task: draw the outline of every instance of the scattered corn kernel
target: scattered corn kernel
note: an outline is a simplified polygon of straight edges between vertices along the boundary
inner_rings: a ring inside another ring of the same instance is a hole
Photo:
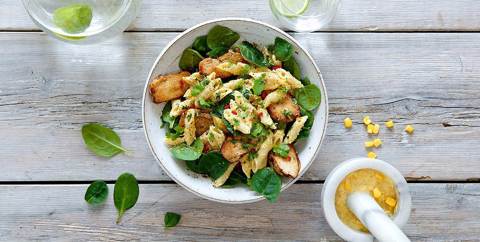
[[[367,127],[367,133],[369,134],[373,134],[374,129],[374,125],[372,124],[368,124]]]
[[[391,207],[395,207],[396,203],[396,200],[390,197],[387,197],[385,201],[385,203]]]
[[[372,141],[368,141],[364,142],[365,149],[366,148],[370,148],[374,146],[374,142]]]
[[[364,124],[367,125],[371,124],[372,122],[369,116],[365,116],[363,119]]]
[[[390,129],[394,127],[394,122],[391,120],[387,120],[389,121],[385,122],[385,126],[388,128],[390,128]]]
[[[367,157],[373,159],[375,159],[377,157],[376,153],[372,152],[368,152]]]
[[[377,148],[381,146],[382,144],[382,143],[381,139],[377,139],[379,138],[375,139],[372,141],[373,145]]]
[[[344,119],[344,127],[347,128],[351,128],[352,126],[352,121],[351,119],[347,117],[347,118]]]
[[[412,125],[408,125],[405,127],[405,131],[410,134],[412,134],[414,131],[414,129]]]
[[[373,129],[373,134],[377,135],[378,134],[380,129],[380,125],[378,124],[374,124]]]
[[[374,198],[379,198],[380,197],[382,193],[381,192],[378,188],[374,188],[373,193]]]

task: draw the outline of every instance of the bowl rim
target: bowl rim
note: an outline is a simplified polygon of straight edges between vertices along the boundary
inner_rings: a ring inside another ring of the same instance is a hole
[[[227,17],[229,18],[218,18],[202,22],[187,29],[179,34],[166,45],[157,57],[150,70],[143,90],[142,105],[142,119],[144,134],[151,152],[162,169],[171,179],[188,191],[202,198],[212,201],[228,204],[240,204],[251,203],[266,200],[263,196],[259,195],[252,199],[235,201],[221,200],[207,196],[192,189],[181,181],[175,178],[163,165],[162,161],[155,152],[150,140],[149,135],[147,131],[145,119],[145,106],[148,93],[148,85],[155,69],[159,61],[164,55],[170,47],[187,34],[196,29],[202,26],[218,22],[231,21],[237,21],[254,23],[274,30],[285,38],[294,43],[305,53],[314,67],[317,74],[320,78],[320,84],[323,90],[322,97],[325,101],[325,121],[323,125],[323,131],[320,140],[312,158],[296,178],[289,181],[281,187],[281,193],[295,183],[299,179],[300,179],[313,163],[318,154],[323,142],[327,129],[329,112],[327,91],[322,74],[315,61],[308,51],[296,40],[291,36],[279,28],[267,23],[247,18]]]

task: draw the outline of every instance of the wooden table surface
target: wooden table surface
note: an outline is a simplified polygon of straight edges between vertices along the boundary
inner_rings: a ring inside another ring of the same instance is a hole
[[[261,202],[247,205],[224,205],[198,198],[177,185],[162,171],[149,151],[143,134],[141,118],[141,98],[145,79],[154,60],[167,43],[184,29],[208,19],[223,17],[247,17],[276,24],[271,17],[267,1],[164,0],[144,1],[140,15],[125,34],[99,45],[75,46],[50,39],[33,24],[18,0],[2,0],[0,4],[0,240],[10,241],[25,240],[113,240],[270,241],[332,241],[340,240],[328,226],[321,211],[320,195],[323,181],[331,169],[342,160],[367,154],[362,145],[366,137],[360,120],[365,114],[378,121],[393,118],[397,123],[396,131],[380,133],[385,145],[378,152],[379,157],[397,167],[409,181],[413,199],[412,215],[404,230],[413,241],[480,240],[480,2],[476,0],[344,0],[336,18],[326,30],[309,34],[291,34],[311,52],[322,72],[329,93],[330,115],[326,138],[317,159],[302,179],[282,194],[278,203]],[[103,207],[90,208],[82,198],[90,181],[102,179],[112,184],[118,175],[126,171],[134,173],[140,182],[140,197],[137,205],[126,213],[121,224],[115,224],[116,213],[111,196]],[[113,127],[120,135],[125,146],[134,151],[131,156],[119,155],[111,159],[98,158],[85,149],[80,133],[81,126],[87,122],[101,122]],[[163,229],[163,215],[167,210],[183,214],[182,223],[174,229]],[[413,136],[402,134],[402,127],[408,123],[414,124],[416,130]],[[344,130],[342,120],[348,116],[356,121],[352,130]]]

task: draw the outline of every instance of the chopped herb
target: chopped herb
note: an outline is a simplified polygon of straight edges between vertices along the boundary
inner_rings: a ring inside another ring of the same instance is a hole
[[[191,94],[192,96],[196,96],[198,95],[204,90],[205,86],[201,83],[197,83],[197,84],[193,86],[191,90]]]
[[[237,119],[233,119],[234,126],[239,126],[240,124],[239,120]]]
[[[255,138],[265,136],[269,133],[268,132],[264,125],[258,122],[254,122],[252,126],[251,133],[250,131],[251,136]]]
[[[278,145],[273,147],[272,151],[276,154],[282,157],[287,157],[289,153],[290,149],[288,145],[286,144],[280,144]]]
[[[254,160],[258,155],[257,153],[250,152],[248,155],[248,159],[250,160]]]
[[[254,84],[252,89],[254,94],[256,95],[260,95],[264,89],[265,87],[265,82],[263,78],[264,77],[259,77],[261,78],[254,79]]]
[[[291,116],[293,113],[288,109],[284,109],[283,112],[283,114],[287,117]]]
[[[213,106],[213,103],[202,98],[197,99],[199,100],[199,105],[203,108],[209,108]]]

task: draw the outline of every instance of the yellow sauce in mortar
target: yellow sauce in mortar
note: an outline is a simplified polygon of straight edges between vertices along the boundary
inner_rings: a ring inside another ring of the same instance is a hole
[[[367,228],[362,224],[350,210],[347,205],[347,198],[350,193],[360,191],[369,193],[384,210],[387,214],[391,216],[395,213],[398,201],[397,189],[393,181],[382,173],[373,169],[360,169],[348,174],[342,181],[337,188],[335,196],[335,206],[337,214],[343,223],[356,230],[368,232]]]

